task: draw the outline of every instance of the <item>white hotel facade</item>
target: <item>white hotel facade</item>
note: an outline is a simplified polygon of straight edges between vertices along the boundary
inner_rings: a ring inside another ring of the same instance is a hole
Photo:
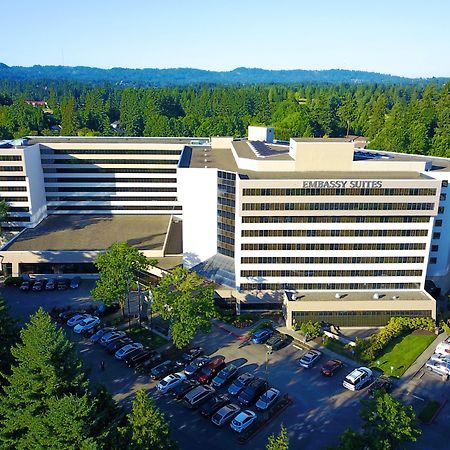
[[[450,177],[450,165],[447,159],[355,149],[352,142],[342,139],[291,139],[289,143],[274,141],[272,128],[250,127],[248,139],[216,138],[30,138],[27,142],[0,145],[0,193],[11,205],[9,226],[16,230],[27,227],[1,251],[4,267],[15,274],[36,264],[90,263],[103,248],[66,247],[38,248],[37,232],[46,233],[46,223],[55,222],[48,235],[54,232],[56,222],[75,218],[138,217],[151,235],[156,220],[169,217],[166,234],[171,234],[170,227],[182,223],[182,242],[178,248],[184,265],[215,281],[224,292],[245,302],[268,296],[282,301],[287,324],[312,319],[344,325],[370,326],[384,324],[392,315],[424,315],[436,317],[435,301],[424,289],[426,278],[447,290],[448,283],[450,244],[447,230],[450,217],[446,196]],[[178,253],[165,237],[164,243],[147,254],[161,258]]]

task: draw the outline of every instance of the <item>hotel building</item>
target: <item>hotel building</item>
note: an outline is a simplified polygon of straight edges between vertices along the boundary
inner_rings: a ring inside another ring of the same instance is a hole
[[[219,138],[31,138],[24,142],[0,144],[0,193],[11,204],[11,228],[27,227],[2,249],[4,267],[15,275],[25,269],[41,273],[58,272],[69,264],[92,269],[92,260],[115,240],[127,240],[150,256],[161,258],[181,256],[185,266],[216,282],[222,295],[232,297],[244,305],[266,297],[282,303],[287,325],[307,320],[321,320],[344,326],[372,326],[385,324],[391,315],[436,316],[435,300],[425,291],[425,280],[429,278],[444,289],[448,289],[450,241],[444,230],[450,214],[446,206],[446,192],[450,175],[449,159],[355,149],[354,143],[344,139],[292,139],[288,142],[274,141],[273,128],[249,127],[248,139]],[[103,231],[105,236],[93,238]]]

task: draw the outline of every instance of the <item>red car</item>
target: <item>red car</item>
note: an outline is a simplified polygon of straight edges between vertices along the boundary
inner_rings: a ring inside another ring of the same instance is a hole
[[[343,365],[342,361],[335,359],[331,359],[326,362],[320,369],[322,374],[326,376],[331,376],[343,366]]]
[[[197,376],[197,380],[202,384],[209,383],[216,375],[219,371],[225,367],[225,358],[220,356],[213,358],[210,362],[201,369]]]

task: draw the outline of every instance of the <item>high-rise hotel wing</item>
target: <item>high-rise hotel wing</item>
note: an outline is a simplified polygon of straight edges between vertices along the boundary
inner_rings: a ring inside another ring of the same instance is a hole
[[[164,236],[164,228],[182,227],[182,252],[184,265],[226,287],[237,296],[249,293],[257,297],[268,293],[283,299],[287,325],[304,320],[322,320],[342,325],[369,326],[384,324],[392,315],[436,315],[435,300],[424,291],[425,279],[431,279],[447,290],[450,243],[445,231],[447,223],[446,191],[450,174],[450,165],[447,159],[355,149],[353,142],[343,139],[292,139],[288,142],[274,141],[272,128],[250,127],[248,139],[217,138],[205,139],[177,138],[33,138],[17,146],[9,144],[0,149],[0,193],[11,205],[11,222],[5,225],[30,227],[7,245],[2,254],[12,273],[20,272],[19,264],[33,264],[34,259],[27,260],[26,251],[45,256],[40,262],[57,264],[46,250],[59,250],[33,247],[38,244],[37,231],[45,232],[55,215],[69,222],[81,216],[88,222],[128,217],[127,233],[135,222],[150,234],[158,222]],[[166,236],[152,254],[161,257],[179,252]],[[83,244],[71,250],[73,254],[83,251],[101,252],[114,235],[99,248]],[[121,238],[139,244],[125,233]],[[20,250],[23,261],[13,259]],[[162,221],[161,216],[170,217],[169,223]],[[77,263],[90,262],[75,258]]]

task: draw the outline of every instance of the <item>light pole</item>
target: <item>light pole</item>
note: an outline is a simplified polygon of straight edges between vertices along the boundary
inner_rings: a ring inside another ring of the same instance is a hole
[[[269,384],[268,374],[269,358],[272,353],[272,350],[268,349],[266,351],[265,371],[267,384]]]

